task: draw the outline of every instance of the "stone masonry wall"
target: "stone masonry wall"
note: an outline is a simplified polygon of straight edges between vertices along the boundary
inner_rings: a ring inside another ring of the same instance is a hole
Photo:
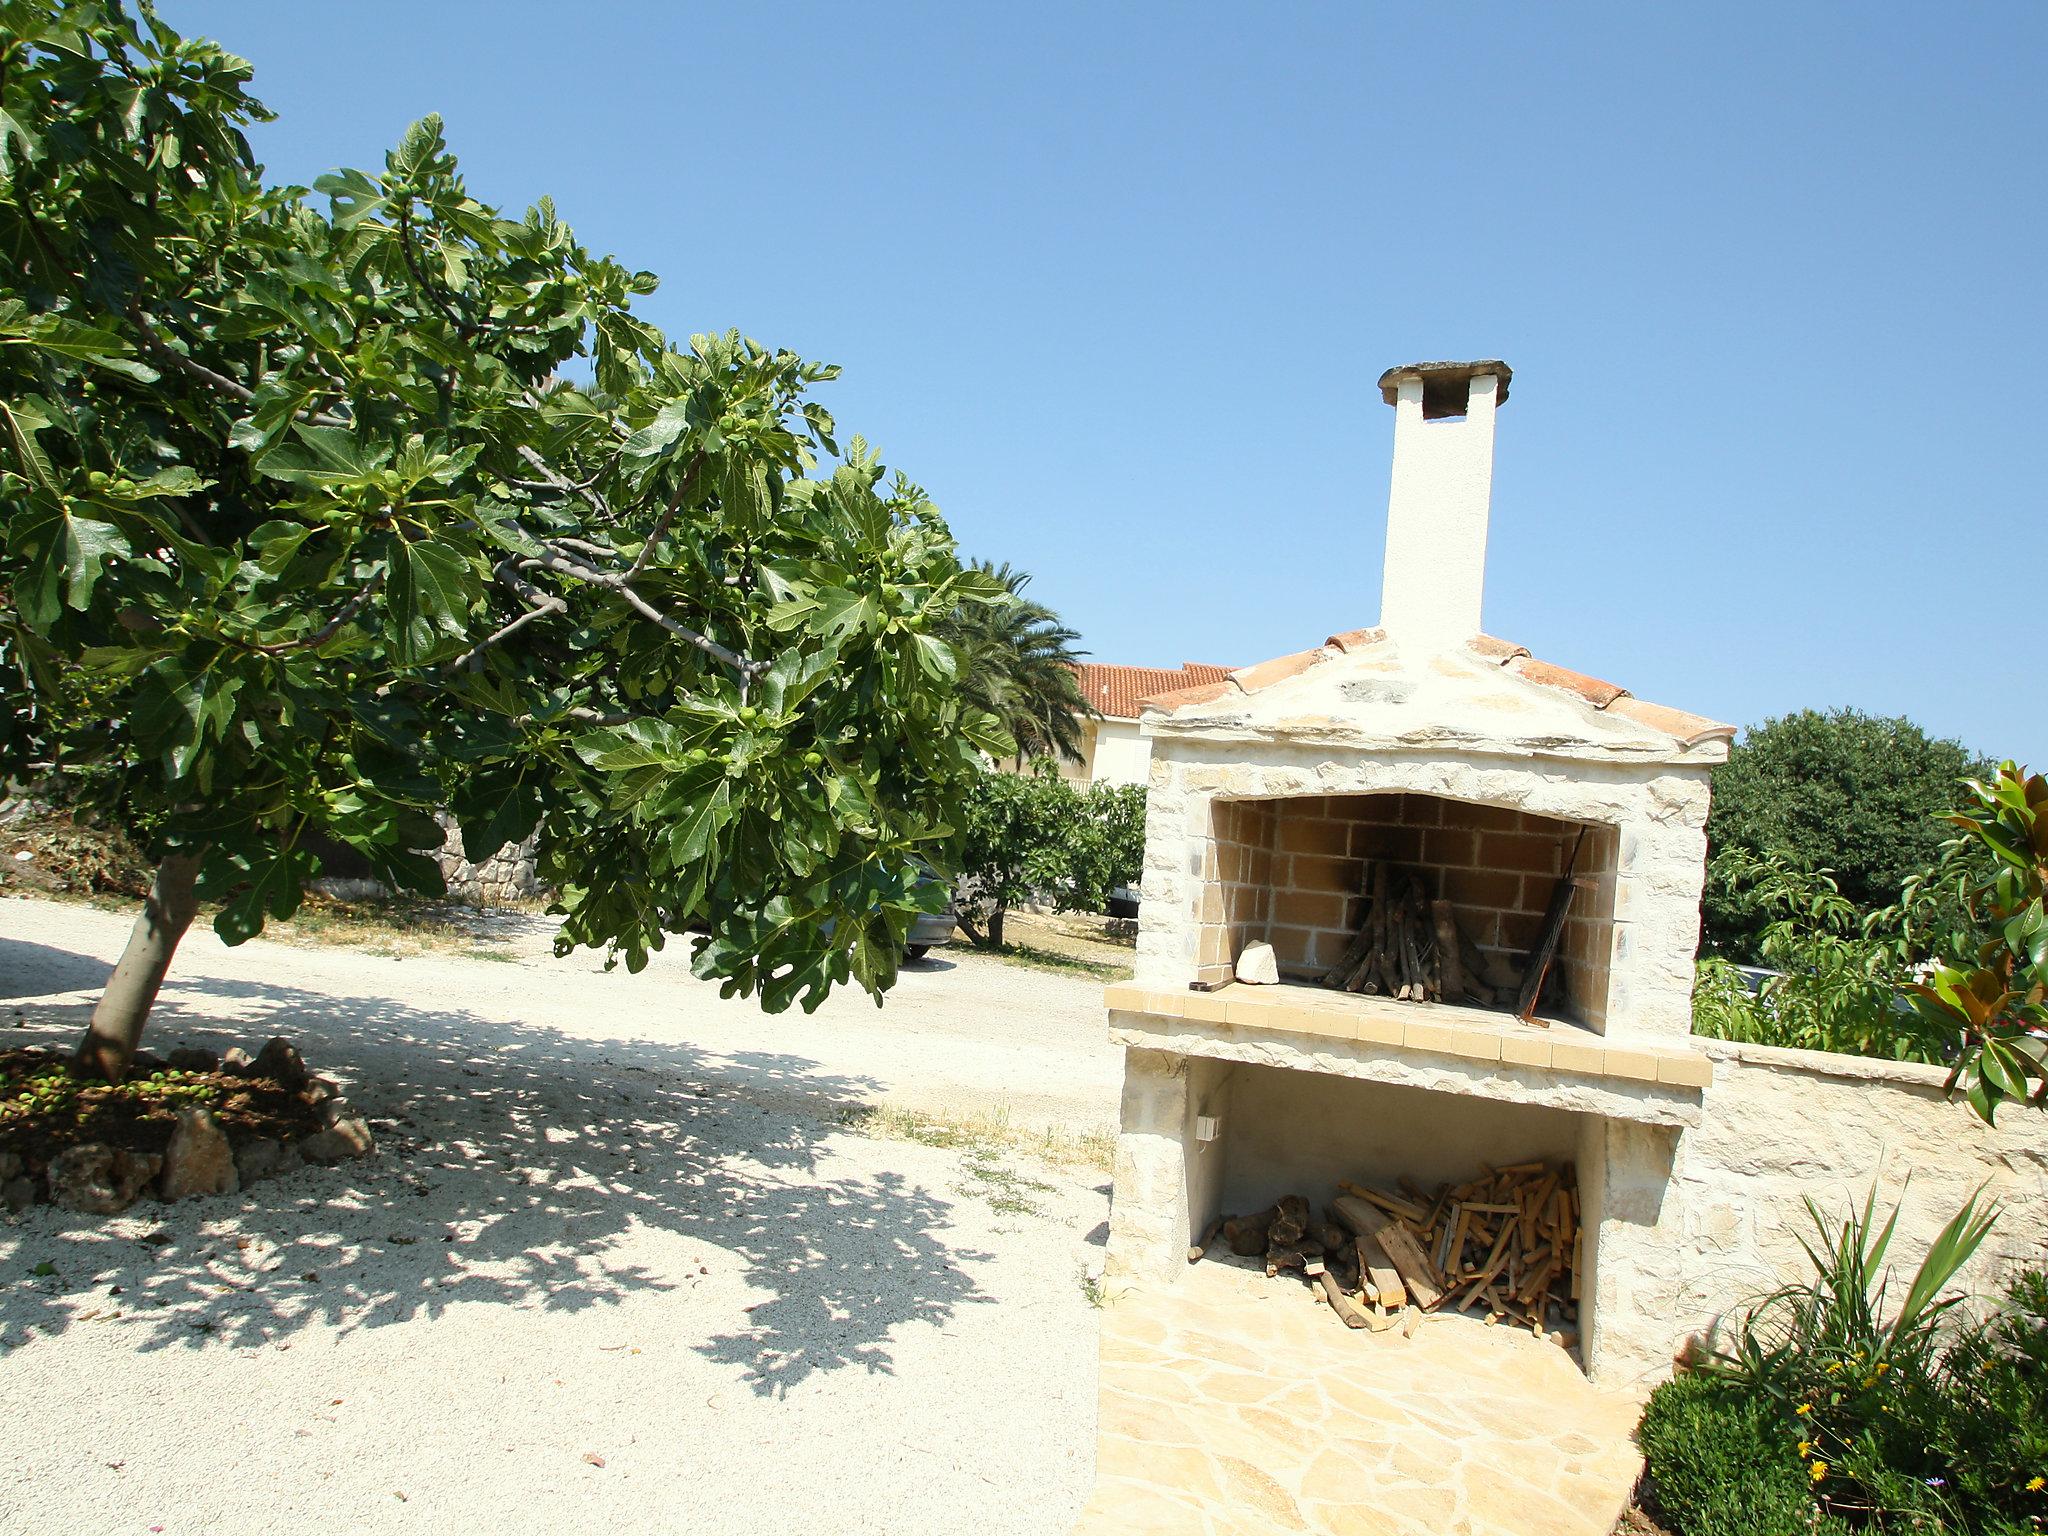
[[[1681,1132],[1607,1121],[1605,1156],[1592,1175],[1604,1181],[1593,1307],[1603,1377],[1654,1379],[1669,1371],[1674,1350],[1762,1291],[1812,1274],[1799,1239],[1814,1232],[1803,1202],[1809,1196],[1832,1216],[1841,1216],[1876,1186],[1880,1219],[1903,1194],[1904,1208],[1889,1256],[1903,1284],[1940,1228],[1980,1185],[2004,1207],[1998,1225],[1963,1278],[1974,1294],[1993,1295],[2013,1268],[2048,1261],[2048,1116],[2009,1105],[1994,1128],[1984,1126],[1962,1101],[1945,1098],[1941,1068],[1703,1040],[1697,1043],[1716,1059],[1716,1081],[1705,1095],[1701,1125]]]
[[[446,840],[436,856],[450,895],[485,907],[506,905],[539,897],[548,891],[537,873],[538,834],[521,843],[509,845],[482,863],[472,864],[464,858],[460,832],[450,821]]]
[[[1581,1112],[1577,1162],[1590,1233],[1585,1359],[1598,1380],[1613,1385],[1649,1384],[1668,1374],[1685,1344],[1770,1289],[1812,1275],[1800,1238],[1814,1230],[1803,1201],[1810,1196],[1833,1217],[1857,1207],[1875,1184],[1881,1218],[1903,1196],[1904,1208],[1889,1256],[1902,1285],[1939,1229],[1980,1185],[2003,1207],[1998,1226],[1962,1280],[1976,1296],[1995,1295],[2014,1268],[2048,1262],[2048,1117],[2008,1107],[1996,1129],[1983,1126],[1963,1103],[1944,1098],[1939,1068],[1701,1040],[1717,1065],[1696,1126],[1657,1125]],[[1231,1108],[1231,1063],[1167,1050],[1128,1048],[1106,1277],[1112,1285],[1173,1282],[1196,1228],[1221,1208],[1223,1182],[1242,1179],[1215,1159],[1247,1130],[1233,1123],[1260,1108],[1250,1099]],[[1195,1114],[1222,1115],[1226,1141],[1198,1144],[1192,1130]],[[1287,1073],[1307,1096],[1330,1091],[1316,1072]],[[1337,1158],[1327,1179],[1356,1175],[1355,1158]],[[1238,1055],[1260,1060],[1258,1043],[1248,1037]]]

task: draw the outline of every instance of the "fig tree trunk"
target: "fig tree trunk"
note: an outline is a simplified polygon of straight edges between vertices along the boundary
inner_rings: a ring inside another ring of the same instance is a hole
[[[76,1054],[78,1065],[113,1082],[121,1082],[129,1069],[149,1015],[179,943],[189,927],[197,907],[195,884],[204,850],[179,850],[168,855],[161,864],[126,946],[109,979]]]

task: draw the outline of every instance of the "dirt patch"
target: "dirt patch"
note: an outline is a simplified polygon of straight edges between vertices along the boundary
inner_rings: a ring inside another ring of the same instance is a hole
[[[323,1110],[305,1091],[272,1078],[215,1069],[174,1068],[147,1054],[139,1054],[130,1080],[119,1085],[73,1074],[67,1053],[40,1047],[0,1051],[0,1152],[18,1154],[29,1173],[40,1181],[51,1159],[71,1146],[97,1142],[118,1151],[162,1155],[176,1126],[178,1109],[197,1105],[210,1110],[233,1148],[266,1137],[289,1147],[324,1128]]]
[[[33,894],[141,898],[149,890],[153,872],[147,860],[131,839],[119,830],[91,825],[62,810],[17,805],[0,828],[0,889],[13,894]]]
[[[973,952],[1031,968],[1078,975],[1106,983],[1128,980],[1133,973],[1134,941],[1107,936],[1104,918],[1067,914],[1028,913],[1012,909],[1005,918],[1005,944],[999,949],[976,947]]]

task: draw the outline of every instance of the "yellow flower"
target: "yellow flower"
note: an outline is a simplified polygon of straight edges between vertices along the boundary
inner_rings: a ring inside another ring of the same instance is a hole
[[[1811,1442],[1807,1440],[1801,1440],[1798,1445],[1798,1451],[1803,1460],[1810,1455],[1812,1446]]]
[[[1810,1415],[1812,1409],[1811,1404],[1803,1403],[1796,1408],[1797,1415]]]
[[[1823,1460],[1817,1460],[1810,1466],[1810,1477],[1813,1482],[1818,1483],[1826,1478],[1828,1471],[1828,1463]]]
[[[2025,1486],[2026,1490],[2030,1492],[2037,1492],[2048,1486],[2048,1479],[2039,1474],[2029,1480]]]
[[[1832,1361],[1826,1367],[1827,1373],[1831,1374],[1839,1372],[1843,1367],[1841,1361]]]
[[[1874,1368],[1876,1374],[1881,1375],[1890,1369],[1890,1362],[1879,1361]]]

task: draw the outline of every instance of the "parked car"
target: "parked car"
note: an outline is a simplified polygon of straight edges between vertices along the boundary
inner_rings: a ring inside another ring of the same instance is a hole
[[[943,912],[918,914],[913,920],[905,941],[905,959],[909,961],[924,960],[932,949],[952,943],[957,925],[957,916],[951,889],[947,886],[947,899]],[[927,865],[920,862],[917,867],[916,885],[920,887],[944,883],[940,876]]]

